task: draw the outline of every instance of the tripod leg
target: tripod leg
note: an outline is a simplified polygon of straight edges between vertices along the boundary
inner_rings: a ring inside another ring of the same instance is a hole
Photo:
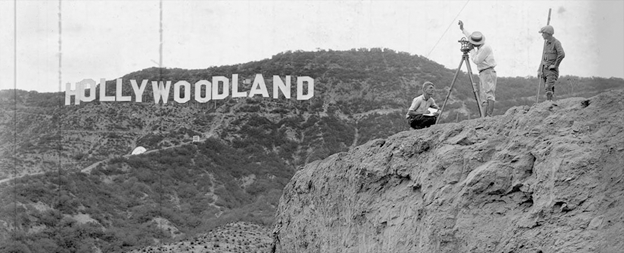
[[[437,124],[444,110],[444,109],[452,90],[461,69],[461,67],[464,61],[464,58],[462,58],[462,59],[459,64],[459,65],[455,74],[448,92],[444,102],[442,106],[436,119],[435,125],[436,124]],[[468,67],[470,66],[467,63]]]
[[[481,91],[478,92],[475,88],[474,85],[473,75],[471,69],[468,59],[467,55],[462,59],[466,61],[466,63],[468,72],[467,73],[470,80],[478,107],[479,112],[481,117],[485,117],[485,112],[484,114],[482,102],[479,95]]]

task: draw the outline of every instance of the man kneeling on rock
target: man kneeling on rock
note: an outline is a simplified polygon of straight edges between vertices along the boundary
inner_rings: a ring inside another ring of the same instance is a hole
[[[434,87],[433,83],[429,82],[425,82],[422,87],[423,91],[423,94],[413,99],[411,104],[406,115],[407,121],[411,128],[415,129],[419,129],[426,128],[432,125],[436,122],[439,112],[436,109],[432,114],[429,110],[429,108],[439,109],[438,105],[437,105],[432,97],[434,92]]]

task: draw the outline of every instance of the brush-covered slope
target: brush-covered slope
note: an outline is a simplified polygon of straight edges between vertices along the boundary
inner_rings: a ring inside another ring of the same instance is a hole
[[[65,94],[15,90],[0,90],[0,251],[9,251],[7,247],[26,248],[33,252],[77,251],[95,248],[104,252],[118,252],[191,237],[225,223],[239,221],[272,224],[281,190],[296,171],[308,163],[350,150],[373,139],[384,138],[409,129],[403,118],[411,100],[420,94],[422,81],[431,81],[437,84],[436,101],[443,100],[455,72],[423,57],[386,49],[356,49],[346,51],[285,52],[264,60],[235,65],[193,70],[149,68],[124,75],[122,79],[122,96],[133,96],[131,81],[186,81],[192,84],[218,76],[230,78],[237,73],[241,90],[248,91],[257,74],[261,73],[271,95],[273,75],[298,77],[308,76],[314,79],[314,97],[309,100],[264,97],[234,98],[198,103],[193,100],[182,104],[174,103],[172,90],[167,104],[155,104],[150,83],[143,94],[143,102],[99,102],[99,90],[95,101],[65,106]],[[502,114],[509,106],[531,104],[534,98],[536,79],[518,78],[499,78],[495,114]],[[476,117],[478,113],[466,74],[462,73],[447,104],[442,122],[454,122]],[[623,79],[561,77],[558,89],[559,97],[579,93],[585,96],[594,92],[623,87]],[[115,96],[115,80],[108,80],[105,94]],[[147,148],[146,154],[131,156],[132,150],[139,146]],[[192,142],[197,135],[200,142]]]
[[[620,252],[624,245],[624,130],[624,91],[601,94],[588,99],[570,98],[552,103],[544,102],[531,107],[514,107],[501,116],[433,126],[427,129],[402,132],[385,139],[373,140],[349,152],[336,154],[326,159],[312,163],[296,173],[284,190],[277,213],[274,240],[278,252],[575,252]]]

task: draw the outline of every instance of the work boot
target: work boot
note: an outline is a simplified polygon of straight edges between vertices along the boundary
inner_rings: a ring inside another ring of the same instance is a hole
[[[493,116],[494,102],[496,101],[492,100],[487,100],[486,116],[489,117]]]
[[[548,101],[552,101],[553,96],[553,92],[549,91],[547,92],[546,93],[546,98]]]

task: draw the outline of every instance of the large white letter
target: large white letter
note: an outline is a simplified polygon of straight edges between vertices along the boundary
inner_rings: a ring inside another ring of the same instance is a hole
[[[238,89],[238,76],[237,74],[233,74],[232,77],[232,97],[245,97],[247,96],[247,92],[239,92]]]
[[[148,81],[147,79],[142,80],[141,86],[139,88],[136,82],[136,80],[132,79],[130,79],[133,90],[135,94],[135,101],[138,102],[142,102],[142,95],[146,87],[146,85]]]
[[[195,83],[195,100],[200,103],[204,103],[208,102],[211,98],[211,93],[212,85],[209,81],[205,80],[201,80]],[[205,86],[205,90],[206,96],[202,97],[201,94],[202,86]]]
[[[279,91],[277,90],[281,90],[284,95],[286,99],[290,99],[291,85],[291,76],[287,75],[286,78],[286,84],[284,84],[284,83],[280,77],[274,74],[273,79],[273,98],[277,99],[278,97],[279,99]]]
[[[267,91],[263,76],[260,74],[256,74],[255,78],[250,91],[249,96],[249,97],[253,97],[255,95],[261,95],[264,97],[269,97],[268,91]]]
[[[212,97],[213,99],[218,100],[226,98],[229,94],[229,79],[223,76],[214,76],[212,79],[213,88]],[[219,83],[223,83],[223,93],[221,94],[218,93],[219,87]]]
[[[75,90],[72,90],[71,87],[71,83],[66,83],[65,100],[65,105],[70,105],[71,103],[71,96],[73,95],[75,96],[74,100],[74,104],[78,105],[79,103],[80,105],[80,97],[82,93],[82,86],[80,83],[76,83],[76,85]]]
[[[90,102],[94,100],[95,100],[96,96],[95,92],[96,88],[96,82],[92,79],[85,79],[81,81],[78,84],[82,86],[82,91],[84,91],[80,94],[81,96],[81,101],[86,102]],[[86,94],[87,88],[86,89],[87,84],[89,87],[89,95],[87,98]]]
[[[152,81],[152,85],[154,100],[155,104],[158,104],[160,100],[161,97],[163,101],[163,104],[166,104],[169,96],[171,81],[166,81],[166,82],[165,86],[161,80],[159,84],[157,81]]]
[[[304,77],[298,77],[297,80],[297,100],[307,100],[313,97],[314,95],[314,79],[311,78],[307,76],[302,76]],[[308,91],[306,95],[303,95],[303,83],[306,82],[307,84]]]
[[[179,81],[174,84],[174,100],[178,103],[185,103],[189,101],[191,97],[190,85],[191,84],[186,81]],[[184,96],[182,99],[180,96],[180,86],[184,86]]]
[[[100,81],[100,85],[99,89],[100,97],[99,101],[115,101],[115,96],[107,96],[105,92],[106,90],[106,80],[103,78],[101,78]]]
[[[131,96],[123,96],[122,91],[122,79],[116,79],[116,100],[119,101],[131,101]]]

